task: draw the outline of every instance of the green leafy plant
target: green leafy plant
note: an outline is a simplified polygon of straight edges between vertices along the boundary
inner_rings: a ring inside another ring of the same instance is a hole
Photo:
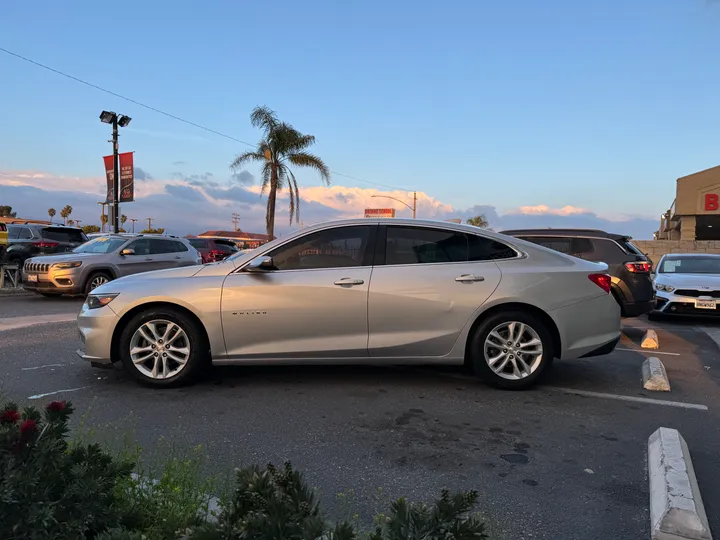
[[[41,414],[36,408],[25,408],[21,413],[15,403],[7,403],[0,412],[0,536],[3,540],[26,539],[79,539],[90,538],[111,527],[119,525],[121,515],[116,489],[117,479],[129,476],[133,464],[115,459],[96,444],[70,446],[66,441],[68,419],[73,410],[70,403],[52,401]]]

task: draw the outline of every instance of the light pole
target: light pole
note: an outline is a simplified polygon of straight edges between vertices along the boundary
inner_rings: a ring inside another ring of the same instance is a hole
[[[113,206],[113,224],[115,234],[119,233],[120,224],[119,223],[119,187],[118,138],[118,127],[126,127],[131,121],[130,117],[123,115],[119,117],[116,113],[107,111],[102,111],[100,118],[101,122],[111,124],[113,128],[111,141],[113,145],[113,198],[112,202]]]
[[[134,233],[135,226],[135,222],[138,221],[138,220],[134,218],[130,218],[130,220],[132,223],[132,233]]]
[[[104,202],[98,202],[97,204],[101,206],[101,232],[105,232],[105,224],[103,218],[105,215],[105,207],[106,203]]]
[[[417,200],[417,195],[415,190],[413,193],[413,205],[411,206],[405,202],[400,199],[391,196],[381,195],[373,195],[370,197],[377,198],[388,198],[399,202],[409,208],[413,212],[412,216],[414,220],[416,218]]]

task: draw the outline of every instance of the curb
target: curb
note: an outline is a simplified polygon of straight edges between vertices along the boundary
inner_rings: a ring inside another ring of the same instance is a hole
[[[661,361],[656,357],[649,357],[643,362],[642,366],[643,388],[652,391],[661,391],[670,392],[670,382],[665,368]]]
[[[659,349],[659,340],[656,332],[652,329],[648,329],[645,333],[641,342],[641,348],[648,349]]]
[[[63,313],[59,314],[34,316],[22,316],[16,317],[0,318],[0,332],[12,330],[45,324],[71,322],[77,320],[77,314],[73,313]]]
[[[712,540],[708,520],[705,512],[687,444],[677,430],[661,427],[650,436],[648,442],[648,468],[650,495],[651,539],[656,540]]]

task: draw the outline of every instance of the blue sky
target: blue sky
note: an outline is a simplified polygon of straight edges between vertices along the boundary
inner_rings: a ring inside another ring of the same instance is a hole
[[[540,1],[322,1],[257,3],[224,1],[124,2],[120,5],[96,2],[12,1],[0,3],[0,46],[132,98],[254,144],[260,135],[249,124],[248,115],[253,106],[265,103],[298,128],[317,136],[315,151],[336,171],[371,181],[419,191],[458,214],[476,205],[494,206],[500,214],[528,214],[519,208],[547,206],[530,214],[548,217],[567,205],[610,220],[645,218],[647,225],[673,202],[675,178],[719,164],[720,89],[720,2],[704,0],[608,0],[601,2]],[[107,108],[133,116],[133,123],[121,132],[121,150],[134,150],[137,164],[158,182],[209,173],[223,187],[230,178],[229,163],[243,145],[194,128],[0,53],[0,170],[8,175],[24,171],[80,178],[103,177],[101,156],[109,152],[109,130],[96,117]],[[335,175],[337,186],[373,188],[368,184]],[[319,186],[318,177],[302,171],[298,177],[304,187]],[[261,203],[247,219],[262,221]],[[68,180],[67,191],[82,191],[81,184]],[[569,212],[569,221],[585,214]],[[28,184],[45,190],[41,181]]]

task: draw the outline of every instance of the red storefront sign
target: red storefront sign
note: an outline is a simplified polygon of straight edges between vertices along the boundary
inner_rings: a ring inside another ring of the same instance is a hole
[[[717,211],[720,207],[718,194],[705,194],[704,199],[704,211]]]
[[[134,175],[133,152],[129,152],[119,154],[120,183],[120,197],[119,202],[129,202],[134,201]],[[106,173],[107,189],[106,203],[114,203],[113,183],[114,185],[113,156],[103,156]]]

